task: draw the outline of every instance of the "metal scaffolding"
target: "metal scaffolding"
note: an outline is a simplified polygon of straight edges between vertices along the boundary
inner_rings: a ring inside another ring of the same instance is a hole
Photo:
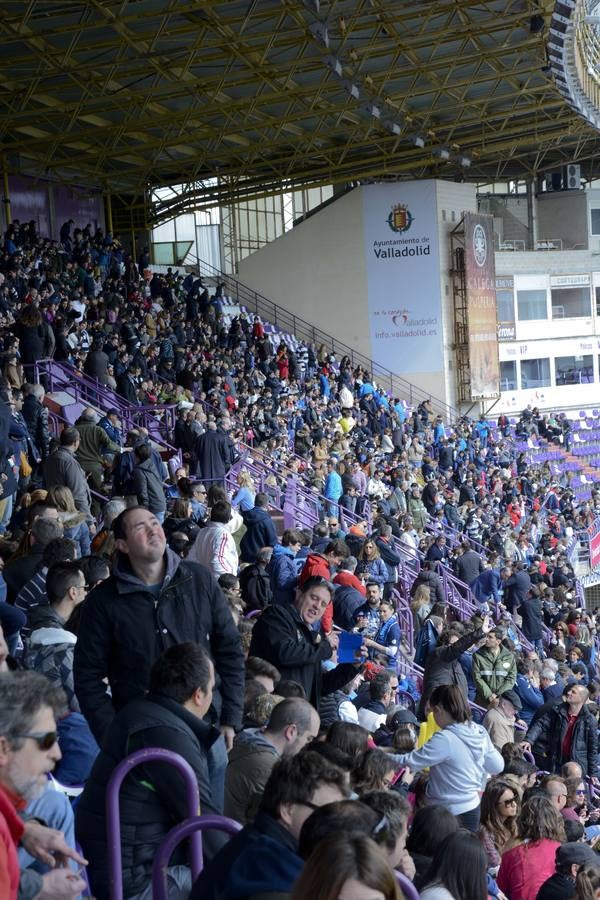
[[[471,402],[471,387],[469,341],[469,331],[465,257],[465,237],[464,218],[450,233],[450,248],[452,267],[450,271],[452,286],[454,317],[454,346],[456,365],[456,383],[457,399],[459,403]]]

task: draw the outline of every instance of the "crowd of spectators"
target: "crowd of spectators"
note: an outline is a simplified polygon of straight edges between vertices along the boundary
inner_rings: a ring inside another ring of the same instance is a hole
[[[310,344],[270,337],[260,319],[228,306],[222,283],[209,287],[195,275],[152,272],[146,251],[133,261],[115,236],[68,221],[56,241],[39,239],[33,223],[8,227],[0,269],[0,560],[0,898],[75,898],[83,889],[82,866],[97,900],[110,897],[105,793],[111,773],[132,751],[155,746],[181,754],[197,776],[202,813],[225,814],[244,827],[230,840],[216,830],[204,833],[205,869],[193,885],[185,848],[175,852],[168,870],[169,897],[388,900],[418,888],[424,900],[548,900],[599,897],[600,865],[594,848],[599,824],[597,615],[580,607],[569,551],[574,533],[592,523],[600,507],[600,493],[578,504],[566,470],[561,476],[516,451],[515,435],[506,418],[444,421],[426,400],[413,409],[381,389],[367,371]],[[166,832],[187,815],[187,797],[179,775],[166,762],[145,763],[125,779],[120,801],[124,890],[127,900],[151,900],[151,864]],[[114,404],[85,407],[74,426],[50,427],[45,382],[35,364],[46,357],[66,365],[74,380],[87,375],[114,395]],[[315,527],[283,527],[274,501],[292,480],[310,493]],[[526,409],[516,425],[516,437],[569,444],[569,420]],[[125,404],[155,413],[164,440],[180,452],[180,466],[166,466],[164,445],[143,427],[123,429]],[[167,432],[164,405],[176,405],[176,425]],[[271,473],[259,486],[252,474],[252,460]],[[225,477],[242,456],[233,491]],[[448,574],[461,599],[448,593]],[[68,794],[82,787],[73,808]]]

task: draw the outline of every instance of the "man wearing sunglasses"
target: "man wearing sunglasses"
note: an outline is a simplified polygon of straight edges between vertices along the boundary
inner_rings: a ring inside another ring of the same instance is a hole
[[[82,865],[86,861],[67,845],[61,832],[46,827],[38,821],[24,819],[25,807],[43,794],[48,784],[47,777],[62,756],[57,742],[56,715],[63,710],[65,700],[63,692],[38,673],[1,671],[0,676],[0,897],[4,900],[15,900],[17,895],[38,900],[69,900],[78,896],[85,887],[83,879],[65,864],[69,858]],[[51,869],[42,875],[30,867],[21,869],[17,850],[19,846]]]

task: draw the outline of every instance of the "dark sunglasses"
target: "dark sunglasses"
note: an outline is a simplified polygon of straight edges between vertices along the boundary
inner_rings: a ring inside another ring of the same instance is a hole
[[[25,738],[29,738],[35,741],[39,749],[43,751],[48,751],[58,742],[58,731],[51,731],[44,733],[39,732],[31,733],[25,733],[15,736],[20,739]]]

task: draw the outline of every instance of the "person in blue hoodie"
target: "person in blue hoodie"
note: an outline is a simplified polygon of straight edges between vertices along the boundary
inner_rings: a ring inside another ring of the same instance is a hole
[[[533,681],[534,673],[534,668],[531,660],[525,659],[517,661],[517,679],[514,690],[521,700],[522,706],[520,717],[529,726],[535,713],[545,702],[543,694],[539,686],[536,686]]]
[[[240,554],[242,562],[251,563],[256,562],[258,551],[264,547],[275,547],[278,541],[276,530],[268,511],[269,499],[265,493],[259,492],[255,498],[255,505],[252,509],[242,511],[242,517],[247,530],[240,542]]]
[[[328,515],[334,517],[338,515],[338,507],[339,501],[343,494],[342,480],[336,469],[334,460],[330,460],[327,465],[327,475],[325,479],[324,491],[324,495],[330,502],[328,504]]]
[[[259,810],[253,822],[232,838],[203,870],[195,882],[189,900],[219,900],[225,896],[230,900],[246,900],[264,893],[271,898],[287,898],[304,865],[298,853],[298,839],[302,825],[314,809],[347,798],[346,774],[319,754],[304,750],[293,756],[283,758],[276,763],[267,782]]]
[[[275,545],[271,559],[267,567],[267,572],[270,578],[271,588],[273,595],[273,603],[278,604],[293,603],[298,582],[298,568],[294,560],[302,544],[302,533],[296,529],[286,529],[283,533],[280,544]]]

